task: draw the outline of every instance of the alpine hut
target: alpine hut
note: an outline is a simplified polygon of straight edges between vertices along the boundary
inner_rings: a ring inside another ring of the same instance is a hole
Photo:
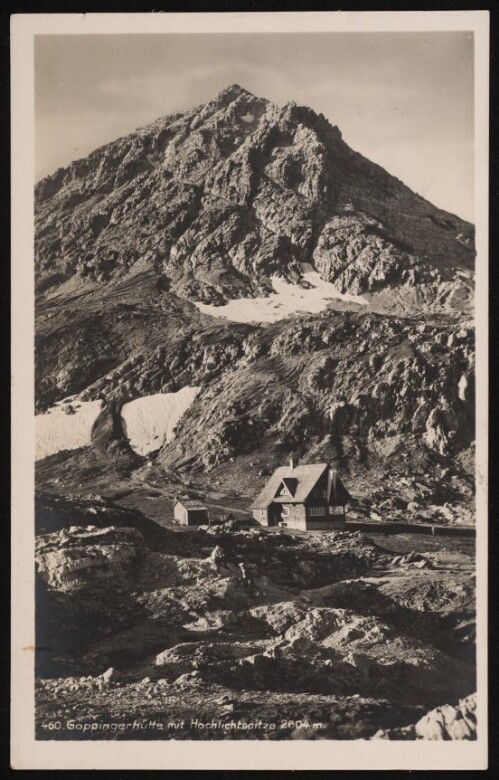
[[[353,499],[335,470],[327,463],[296,465],[291,458],[289,465],[276,469],[259,495],[251,506],[253,517],[262,525],[269,526],[284,525],[288,527],[303,530],[323,530],[343,528],[346,520],[346,505]]]

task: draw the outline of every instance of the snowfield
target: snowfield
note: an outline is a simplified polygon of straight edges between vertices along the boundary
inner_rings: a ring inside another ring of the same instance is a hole
[[[142,456],[158,449],[173,438],[173,429],[193,401],[199,391],[198,387],[186,387],[175,393],[150,395],[133,401],[123,406],[122,417],[126,434],[134,451]],[[64,451],[90,445],[92,427],[102,407],[102,401],[80,402],[71,397],[56,404],[44,414],[35,415],[36,446],[36,460]],[[71,405],[75,413],[69,415],[65,410]]]
[[[292,315],[298,312],[317,313],[326,309],[330,301],[334,299],[366,306],[367,300],[360,296],[340,293],[334,285],[321,279],[320,275],[309,264],[303,264],[304,272],[302,278],[312,286],[309,290],[298,285],[289,283],[277,276],[272,277],[272,284],[275,292],[267,297],[235,299],[230,300],[226,305],[218,306],[194,302],[198,309],[204,313],[213,316],[240,322],[274,322]]]
[[[122,415],[126,428],[126,433],[133,451],[141,455],[145,455],[160,448],[163,444],[170,441],[173,437],[173,429],[194,400],[200,388],[196,387],[186,387],[175,393],[148,395],[124,405]]]
[[[92,427],[102,407],[102,401],[80,402],[69,398],[56,404],[43,414],[35,415],[35,458],[38,460],[62,451],[76,449],[90,444]],[[74,408],[74,414],[69,414],[64,410],[70,407]]]

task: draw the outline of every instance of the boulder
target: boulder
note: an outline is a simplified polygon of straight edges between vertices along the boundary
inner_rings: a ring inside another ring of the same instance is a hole
[[[116,672],[114,668],[110,667],[102,674],[102,678],[104,682],[108,683],[116,679]]]

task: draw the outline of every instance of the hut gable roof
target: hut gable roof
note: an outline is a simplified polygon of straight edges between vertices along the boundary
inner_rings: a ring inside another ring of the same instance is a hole
[[[287,491],[291,496],[295,495],[298,484],[298,480],[294,477],[283,477],[282,482]]]
[[[286,496],[281,496],[275,500],[281,503],[287,503],[291,502],[298,503],[303,503],[308,497],[327,467],[327,463],[320,463],[318,464],[304,464],[295,466],[293,470],[286,475],[296,481],[296,488],[292,497]]]
[[[173,506],[179,504],[188,510],[206,510],[206,506],[199,501],[194,499],[175,499]]]
[[[272,503],[304,503],[324,473],[329,467],[327,463],[319,463],[317,464],[302,464],[295,466],[292,470],[287,466],[276,469],[259,495],[251,505],[250,509],[265,509]],[[335,470],[329,474],[328,485],[328,491],[329,503],[333,505],[344,505],[350,501],[351,497]],[[277,495],[284,484],[291,495]]]
[[[289,466],[284,466],[276,469],[272,475],[268,480],[262,491],[251,505],[250,509],[266,509],[274,499],[276,495],[284,477],[289,475]]]

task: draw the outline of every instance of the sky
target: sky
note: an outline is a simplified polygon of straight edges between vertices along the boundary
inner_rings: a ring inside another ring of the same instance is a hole
[[[380,33],[326,33],[256,34],[42,35],[35,38],[35,171],[37,180],[88,154],[92,150],[162,116],[206,102],[230,84],[237,83],[257,95],[281,105],[292,100],[311,107],[339,127],[348,145],[381,166],[438,206],[473,222],[473,33],[464,32]]]

